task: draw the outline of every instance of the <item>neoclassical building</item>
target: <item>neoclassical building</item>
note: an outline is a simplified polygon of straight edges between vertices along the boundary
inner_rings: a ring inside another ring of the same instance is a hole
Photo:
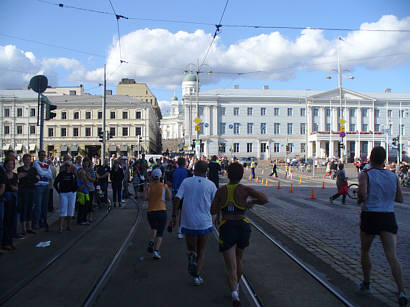
[[[206,155],[219,154],[240,157],[255,157],[265,159],[290,157],[321,158],[344,156],[348,161],[360,157],[368,157],[373,146],[391,144],[391,138],[400,136],[402,147],[401,154],[408,152],[410,127],[409,113],[410,105],[410,93],[372,92],[356,92],[345,88],[326,91],[300,90],[271,90],[267,85],[262,89],[240,89],[237,85],[232,89],[216,89],[196,92],[200,87],[196,75],[190,72],[182,83],[182,99],[184,110],[185,144],[192,144],[193,140],[201,140],[201,152]],[[339,148],[341,119],[345,128],[345,135],[343,142],[345,149]],[[390,156],[395,155],[397,151],[390,149]],[[199,131],[194,130],[199,124]]]
[[[182,104],[179,103],[178,96],[174,95],[171,101],[170,113],[163,116],[161,120],[161,130],[163,151],[169,150],[170,151],[178,151],[183,147],[179,146],[182,145],[185,131],[184,130],[184,112]]]

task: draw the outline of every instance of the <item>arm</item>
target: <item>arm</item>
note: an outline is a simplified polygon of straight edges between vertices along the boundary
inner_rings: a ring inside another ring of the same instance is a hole
[[[363,173],[360,173],[358,178],[359,180],[359,186],[357,203],[360,204],[361,204],[367,199],[368,189],[368,176],[366,172],[361,172]]]
[[[398,177],[397,179],[397,183],[396,194],[394,202],[395,201],[401,203],[403,203],[403,197],[401,188],[399,182]]]
[[[181,198],[175,197],[173,203],[172,218],[171,223],[173,228],[174,227],[176,226],[176,222],[177,212],[180,207]]]
[[[248,190],[248,196],[249,196],[253,199],[248,200],[246,203],[248,208],[254,207],[252,206],[256,204],[262,205],[266,204],[269,201],[267,197],[264,193],[257,191],[254,189],[247,186],[246,187]]]
[[[220,193],[221,190],[219,188],[218,191],[216,193],[211,205],[210,212],[213,215],[219,213],[220,211],[221,206]]]
[[[59,184],[61,176],[61,171],[57,176],[55,180],[53,185],[55,189],[58,193],[60,193],[59,190]]]
[[[142,199],[145,201],[147,201],[149,197],[148,196],[149,188],[149,184],[148,184],[145,189],[142,195]]]
[[[0,197],[3,196],[3,195],[5,191],[5,184],[1,183],[0,184]]]
[[[171,190],[167,187],[169,186],[165,185],[165,197],[166,201],[170,201],[172,199],[172,195]]]

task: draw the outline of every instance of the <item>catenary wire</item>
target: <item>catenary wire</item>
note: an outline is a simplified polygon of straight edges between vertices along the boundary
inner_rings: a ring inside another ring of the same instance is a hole
[[[185,20],[165,19],[147,18],[126,16],[118,15],[122,18],[130,20],[138,20],[145,21],[166,23],[187,24],[198,25],[215,26],[235,28],[243,28],[266,29],[276,29],[299,30],[303,30],[308,29],[312,30],[333,31],[340,31],[347,32],[351,31],[368,32],[410,32],[410,29],[372,29],[350,28],[344,28],[320,27],[298,26],[289,26],[267,25],[243,24],[220,24],[216,25],[212,23],[201,22]],[[109,15],[117,15],[114,13],[99,10],[91,9],[68,5],[61,3],[55,3],[45,0],[34,0],[42,3],[55,6],[62,8],[66,8],[84,11],[94,13]]]

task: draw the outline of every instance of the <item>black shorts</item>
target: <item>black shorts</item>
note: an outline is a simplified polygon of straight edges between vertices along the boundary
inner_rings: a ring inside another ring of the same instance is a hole
[[[219,227],[219,251],[223,252],[229,249],[235,245],[238,247],[236,248],[245,249],[249,245],[251,230],[250,224],[242,219],[243,220],[228,220]]]
[[[360,227],[361,231],[367,234],[374,235],[379,234],[383,231],[389,232],[397,235],[398,228],[394,212],[376,212],[362,211],[360,218]]]
[[[156,236],[158,237],[162,237],[163,235],[167,220],[167,211],[165,210],[161,210],[159,211],[153,211],[147,212],[147,216],[151,229],[153,229],[157,230],[157,232]]]

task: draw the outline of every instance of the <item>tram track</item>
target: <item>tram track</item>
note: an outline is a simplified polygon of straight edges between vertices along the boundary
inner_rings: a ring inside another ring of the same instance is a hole
[[[34,270],[25,278],[4,293],[0,298],[0,306],[8,304],[32,284],[61,260],[76,246],[84,242],[84,239],[90,239],[91,233],[103,225],[112,212],[111,208],[107,208],[106,212],[95,222],[88,228],[71,241],[65,246],[58,251],[38,268]],[[141,221],[141,208],[134,199],[130,198],[137,206],[137,212],[135,220],[132,225],[125,238],[115,252],[109,263],[102,271],[98,278],[90,287],[90,289],[85,296],[80,306],[91,306],[94,301],[96,296],[112,273],[136,231],[137,226]]]

